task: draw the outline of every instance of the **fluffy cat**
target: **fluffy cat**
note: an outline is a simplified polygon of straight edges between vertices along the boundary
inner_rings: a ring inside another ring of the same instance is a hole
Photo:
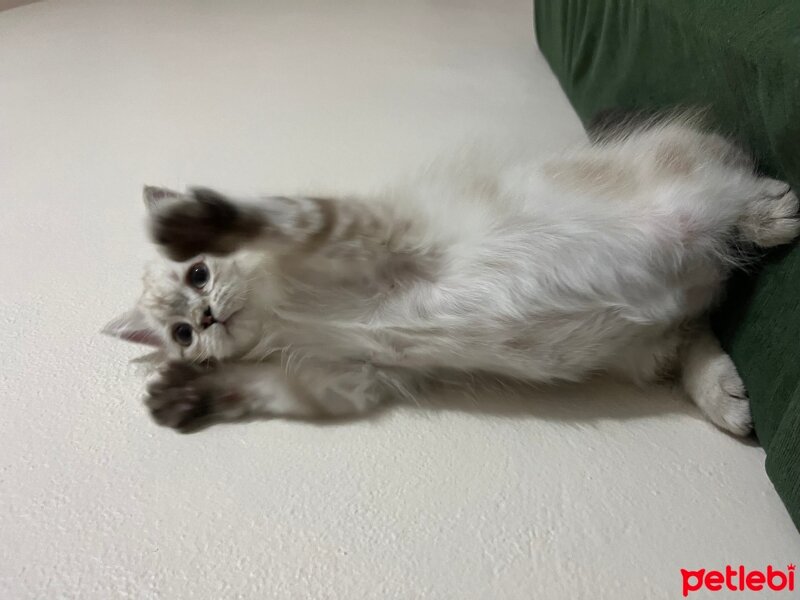
[[[751,431],[750,407],[737,371],[704,322],[731,271],[753,255],[753,249],[788,243],[800,232],[797,197],[784,182],[757,176],[747,156],[719,135],[705,133],[685,121],[658,121],[620,134],[604,136],[578,151],[541,163],[464,160],[459,168],[434,168],[413,182],[374,198],[269,197],[252,200],[232,199],[205,188],[183,193],[148,186],[144,191],[152,237],[168,258],[147,267],[143,294],[134,309],[109,324],[106,331],[125,339],[160,346],[169,358],[149,385],[145,402],[157,423],[183,431],[256,413],[300,418],[361,413],[389,398],[415,396],[423,385],[448,373],[485,373],[534,382],[578,381],[596,372],[608,372],[641,384],[674,376],[707,417],[720,428],[741,436]]]

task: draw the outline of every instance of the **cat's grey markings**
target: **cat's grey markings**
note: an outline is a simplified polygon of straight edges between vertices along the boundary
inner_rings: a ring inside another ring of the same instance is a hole
[[[126,339],[158,345],[167,356],[184,358],[155,375],[146,400],[157,422],[182,430],[215,420],[258,414],[299,418],[363,413],[390,398],[414,399],[421,389],[443,373],[483,374],[536,382],[580,381],[601,370],[645,385],[673,372],[699,408],[719,427],[739,435],[751,431],[750,412],[740,377],[704,322],[732,270],[753,259],[748,249],[789,243],[800,231],[797,197],[785,183],[758,176],[746,155],[719,135],[704,133],[690,121],[649,119],[643,127],[604,132],[595,143],[544,163],[522,156],[472,155],[457,168],[439,166],[397,188],[369,199],[303,196],[235,200],[209,190],[183,193],[146,188],[152,237],[170,258],[147,266],[144,293],[135,308],[109,324],[108,332]],[[209,281],[192,289],[186,273],[197,262],[207,264]],[[180,322],[193,326],[192,340],[182,346],[171,337]],[[217,322],[203,328],[203,313],[211,309]],[[203,370],[192,365],[209,359],[217,363]]]
[[[246,414],[243,398],[231,389],[221,389],[214,375],[215,365],[200,365],[178,361],[170,361],[161,369],[159,377],[149,383],[145,402],[154,419],[158,424],[170,427],[185,433],[197,430],[205,425],[224,420],[232,420]]]
[[[337,214],[335,202],[330,199],[322,198],[308,198],[317,205],[318,212],[320,219],[319,225],[309,234],[304,244],[304,250],[307,252],[313,252],[324,246],[333,232],[336,224]],[[353,220],[352,225],[357,228],[357,221]],[[355,229],[351,229],[350,235],[354,235]],[[309,229],[309,225],[305,225],[304,229]],[[306,214],[301,214],[301,216],[307,218]]]
[[[162,211],[157,210],[152,220],[151,233],[153,240],[162,247],[171,258],[178,261],[186,260],[202,252],[220,255],[229,254],[251,239],[257,236],[265,224],[258,214],[250,214],[240,209],[217,192],[203,188],[196,188],[192,192],[193,201],[177,203]]]

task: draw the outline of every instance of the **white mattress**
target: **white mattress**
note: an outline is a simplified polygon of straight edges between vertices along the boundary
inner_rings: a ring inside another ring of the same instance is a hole
[[[763,471],[764,451],[713,429],[681,398],[661,389],[644,392],[600,382],[521,398],[452,399],[444,409],[401,408],[358,422],[326,426],[275,421],[219,426],[188,437],[154,426],[140,404],[141,381],[131,361],[141,350],[97,335],[100,326],[135,299],[147,247],[142,225],[141,184],[202,184],[245,193],[304,188],[366,191],[466,139],[499,139],[522,135],[546,152],[582,139],[580,125],[534,44],[530,1],[157,1],[60,1],[31,4],[0,13],[0,388],[4,412],[0,428],[0,598],[119,598],[675,598],[681,593],[680,568],[783,565],[798,558],[800,538]]]

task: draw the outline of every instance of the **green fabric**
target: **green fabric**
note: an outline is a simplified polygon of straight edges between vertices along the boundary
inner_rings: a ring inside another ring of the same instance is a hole
[[[534,0],[537,39],[540,47],[584,123],[606,109],[657,110],[679,106],[708,108],[711,122],[723,132],[744,142],[755,154],[766,173],[789,181],[797,191],[800,187],[800,0]],[[774,252],[756,276],[739,276],[730,284],[728,299],[714,319],[717,332],[736,363],[749,390],[757,436],[767,452],[766,470],[800,529],[800,358],[797,351],[800,340],[800,248]]]

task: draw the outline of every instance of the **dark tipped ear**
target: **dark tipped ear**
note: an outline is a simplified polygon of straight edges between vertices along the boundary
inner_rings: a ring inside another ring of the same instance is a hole
[[[157,347],[163,347],[164,341],[160,335],[147,323],[141,310],[137,307],[124,313],[111,321],[100,332],[127,341]]]
[[[153,186],[144,186],[143,191],[143,199],[146,207],[149,213],[153,213],[159,207],[166,203],[184,198],[184,195],[176,191],[161,187]]]

